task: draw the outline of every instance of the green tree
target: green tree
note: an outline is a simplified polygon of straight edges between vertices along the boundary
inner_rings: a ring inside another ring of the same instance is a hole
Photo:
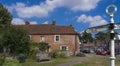
[[[27,53],[29,50],[29,37],[26,31],[25,30],[12,27],[10,28],[8,29],[10,30],[4,30],[6,31],[2,32],[2,34],[0,38],[0,46],[1,44],[3,48],[10,49],[10,53],[16,53],[14,54],[19,53]]]
[[[106,32],[100,32],[95,35],[96,40],[102,41],[106,40],[110,40],[110,33]]]
[[[85,32],[83,33],[82,34],[80,37],[81,42],[85,43],[89,42],[93,42],[92,34],[90,33]]]
[[[12,17],[9,11],[0,3],[0,27],[6,26],[10,26],[12,18]]]

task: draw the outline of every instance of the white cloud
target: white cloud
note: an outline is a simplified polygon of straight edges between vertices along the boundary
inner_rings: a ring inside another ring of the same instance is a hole
[[[25,21],[19,18],[13,18],[12,23],[14,25],[24,25],[25,23]],[[35,21],[31,21],[30,24],[37,24],[37,22]]]
[[[107,21],[103,19],[100,15],[94,16],[87,16],[84,14],[82,14],[82,15],[78,17],[77,22],[89,23],[90,25],[90,27],[102,25],[107,24]]]
[[[10,7],[14,7],[15,11],[16,11],[18,16],[24,18],[38,17],[39,18],[47,17],[49,13],[50,12],[51,12],[56,8],[63,7],[68,8],[73,11],[89,11],[95,8],[100,0],[46,0],[46,1],[41,3],[38,5],[27,6],[26,4],[22,3],[17,3],[13,6]]]
[[[24,20],[23,20],[19,18],[13,18],[12,23],[14,25],[21,25],[25,24]]]
[[[48,24],[48,21],[46,21],[42,24]]]

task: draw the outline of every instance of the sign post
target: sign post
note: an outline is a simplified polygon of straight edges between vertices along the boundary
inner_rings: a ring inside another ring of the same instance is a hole
[[[110,32],[110,45],[111,43],[110,47],[111,51],[110,49],[111,54],[110,61],[111,59],[110,64],[110,66],[115,66],[115,44],[114,37],[115,39],[114,26],[114,18],[113,20],[114,15],[117,10],[117,7],[116,6],[112,4],[113,5],[109,5],[106,9],[106,14],[107,12],[110,16],[110,24],[109,28]],[[114,8],[114,11],[112,12],[109,11],[110,8]]]
[[[120,29],[120,23],[119,23],[115,25],[114,24],[114,19],[113,19],[115,12],[116,14],[117,8],[116,6],[112,4],[113,5],[109,5],[106,9],[106,13],[110,15],[110,24],[100,26],[88,28],[86,31],[88,33],[95,32],[99,32],[107,30],[110,30],[110,45],[111,43],[110,48],[111,55],[110,60],[110,66],[115,66],[115,40],[114,42],[115,38],[115,35],[114,30],[119,29]],[[113,10],[111,13],[110,8],[114,8],[114,12]]]

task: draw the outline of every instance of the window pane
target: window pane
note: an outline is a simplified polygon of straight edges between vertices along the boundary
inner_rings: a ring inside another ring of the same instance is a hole
[[[59,41],[59,36],[56,36],[56,41]]]
[[[62,51],[66,51],[67,47],[66,46],[62,46]]]
[[[40,41],[44,41],[44,36],[40,36]]]

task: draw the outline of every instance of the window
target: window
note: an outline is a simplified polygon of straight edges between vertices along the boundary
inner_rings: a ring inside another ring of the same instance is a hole
[[[59,42],[60,40],[60,35],[55,35],[55,40],[54,38],[55,42]]]
[[[68,50],[68,46],[62,45],[64,46],[60,46],[60,50],[63,51],[64,51]]]
[[[44,41],[45,39],[45,37],[44,36],[40,36],[40,41]]]

